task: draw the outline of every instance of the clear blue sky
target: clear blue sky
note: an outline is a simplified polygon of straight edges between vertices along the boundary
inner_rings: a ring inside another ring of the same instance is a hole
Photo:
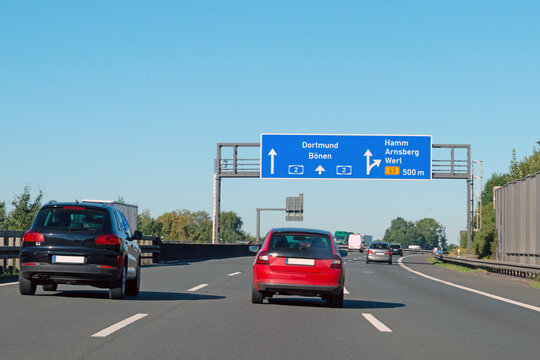
[[[45,200],[116,199],[119,195],[155,216],[176,209],[212,211],[213,162],[217,142],[258,142],[260,133],[397,134],[433,135],[433,143],[471,144],[473,159],[484,161],[484,176],[507,171],[513,147],[519,158],[529,155],[540,136],[540,1],[112,1],[4,1],[0,2],[0,106],[1,162],[0,199],[9,203],[27,184],[45,191]],[[244,179],[223,181],[222,210],[233,210],[243,218],[245,230],[254,235],[256,207],[283,207],[286,196],[305,193],[305,223],[285,223],[283,214],[263,214],[262,232],[273,226],[298,225],[337,230],[342,229],[382,237],[391,220],[399,215],[410,221],[430,216],[445,225],[449,242],[458,242],[458,231],[466,226],[466,182],[436,179],[430,182],[366,181],[300,181]]]

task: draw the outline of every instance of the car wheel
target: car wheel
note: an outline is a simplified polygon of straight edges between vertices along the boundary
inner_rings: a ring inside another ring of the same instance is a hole
[[[366,264],[369,264],[370,262],[366,257]]]
[[[251,299],[252,303],[259,304],[261,304],[262,303],[264,298],[263,294],[256,289],[254,285],[252,285],[252,295]]]
[[[333,308],[342,308],[343,306],[344,297],[343,290],[342,290],[340,294],[336,295],[330,295],[327,304]]]
[[[31,280],[24,278],[20,273],[19,275],[19,286],[20,294],[25,295],[34,295],[36,291],[36,283]]]
[[[126,270],[124,265],[122,268],[122,272],[119,280],[115,281],[112,285],[109,290],[109,295],[110,299],[124,299],[125,295],[126,285]]]
[[[390,265],[392,265],[392,260],[391,260],[387,263]]]
[[[43,290],[46,291],[56,291],[57,289],[57,285],[59,284],[54,283],[52,284],[47,284],[43,285]]]
[[[134,279],[128,280],[126,282],[126,295],[132,296],[136,296],[139,294],[140,284],[140,264],[138,264],[137,267],[136,272],[136,276]]]

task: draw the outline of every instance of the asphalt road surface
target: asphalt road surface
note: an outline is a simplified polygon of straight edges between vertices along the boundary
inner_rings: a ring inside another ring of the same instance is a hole
[[[431,265],[426,255],[406,256],[390,265],[373,263],[365,264],[365,254],[351,253],[346,259],[346,295],[343,309],[328,308],[321,299],[301,297],[277,297],[258,305],[251,303],[251,258],[247,257],[145,267],[142,271],[141,295],[123,301],[109,300],[107,291],[90,287],[60,286],[57,292],[44,292],[40,286],[35,296],[20,296],[17,284],[0,283],[0,359],[7,359],[240,359],[501,359],[538,359],[540,355],[540,291],[516,279],[498,275],[464,274]]]

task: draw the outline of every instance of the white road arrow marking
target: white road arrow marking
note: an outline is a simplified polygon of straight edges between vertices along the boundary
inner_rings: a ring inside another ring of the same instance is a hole
[[[274,158],[277,154],[273,148],[272,148],[268,155],[271,156],[271,169],[270,173],[273,174],[274,174]]]
[[[322,172],[326,171],[325,170],[320,164],[315,170],[315,172],[318,172],[320,176],[322,173]]]
[[[379,167],[380,163],[381,163],[381,159],[374,159],[374,161],[371,165],[370,162],[370,157],[373,156],[369,149],[368,148],[364,155],[366,158],[366,171],[367,175],[369,175],[372,168],[375,166]]]

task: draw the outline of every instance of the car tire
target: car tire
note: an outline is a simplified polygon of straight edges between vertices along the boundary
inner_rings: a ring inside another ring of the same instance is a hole
[[[58,284],[54,283],[50,284],[47,284],[43,285],[43,290],[46,291],[56,291],[57,289]]]
[[[110,299],[115,299],[119,300],[124,299],[126,291],[126,268],[124,265],[122,268],[122,272],[119,280],[114,281],[111,286],[109,290],[109,295]]]
[[[392,265],[392,260],[391,260],[387,263],[390,265]]]
[[[264,298],[263,294],[256,289],[254,285],[252,285],[252,295],[251,299],[252,303],[256,304],[260,304],[262,303]]]
[[[139,294],[140,284],[140,264],[137,265],[136,274],[136,278],[132,279],[126,281],[126,295],[131,296],[136,296]]]
[[[341,308],[343,307],[344,297],[343,291],[341,291],[341,293],[337,295],[330,295],[327,302],[330,307],[335,308]]]
[[[24,278],[23,276],[19,274],[19,286],[20,294],[23,295],[34,295],[36,291],[36,283],[29,279]]]
[[[369,264],[370,262],[366,257],[366,264]]]

